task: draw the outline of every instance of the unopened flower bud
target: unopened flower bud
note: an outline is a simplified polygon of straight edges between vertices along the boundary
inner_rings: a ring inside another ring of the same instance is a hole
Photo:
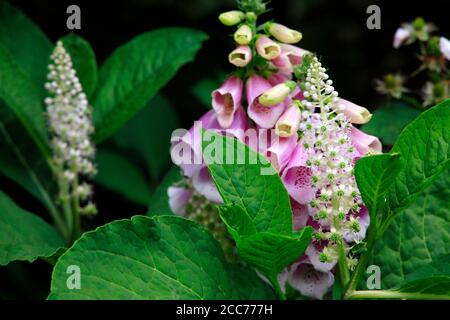
[[[364,124],[370,121],[372,114],[365,108],[357,105],[347,100],[341,98],[337,104],[337,113],[343,113],[350,122],[356,124]]]
[[[259,55],[265,59],[267,60],[271,60],[277,58],[281,53],[281,49],[279,45],[268,37],[266,36],[259,36],[256,42],[256,49]]]
[[[267,31],[279,41],[285,43],[291,44],[299,42],[302,38],[302,34],[299,31],[293,30],[283,25],[276,23],[269,23],[268,28],[267,26]]]
[[[219,19],[223,24],[227,26],[231,26],[235,25],[239,23],[245,18],[245,14],[242,12],[237,10],[233,10],[231,11],[225,12],[219,15]]]
[[[277,85],[273,87],[265,92],[259,97],[259,101],[262,105],[267,106],[273,106],[278,104],[284,101],[289,94],[293,91],[296,85],[297,84],[293,81],[287,81],[285,82]]]
[[[284,138],[289,137],[296,133],[298,129],[300,121],[301,112],[297,105],[293,103],[288,108],[281,116],[277,122],[275,128],[275,133],[279,136]]]
[[[251,28],[247,25],[242,25],[234,34],[234,39],[236,42],[237,43],[241,45],[246,45],[250,43],[252,39],[253,36]]]
[[[244,67],[250,62],[252,58],[252,54],[251,49],[247,46],[242,45],[233,50],[229,55],[229,62],[234,65],[238,67]]]

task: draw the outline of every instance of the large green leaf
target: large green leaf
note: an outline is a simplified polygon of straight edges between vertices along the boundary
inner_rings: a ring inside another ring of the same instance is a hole
[[[441,257],[450,253],[450,237],[449,233],[450,227],[450,170],[445,170],[438,179],[417,198],[406,210],[395,217],[384,234],[376,243],[371,264],[381,266],[382,288],[393,288],[404,282],[410,274]]]
[[[96,161],[98,165],[98,174],[96,177],[96,182],[105,187],[120,194],[129,200],[140,205],[147,206],[150,198],[150,187],[139,168],[124,155],[105,149],[101,149],[97,152]]]
[[[300,232],[293,232],[292,219],[292,211],[287,192],[275,170],[270,164],[268,169],[266,163],[261,163],[262,156],[235,139],[210,132],[205,131],[203,135],[203,156],[218,190],[226,204],[219,207],[220,216],[236,243],[240,257],[244,261],[258,270],[280,291],[277,276],[285,267],[303,255],[310,242],[313,229],[305,226]]]
[[[414,272],[406,277],[404,282],[396,291],[404,293],[412,293],[422,295],[432,295],[433,298],[437,299],[442,297],[444,299],[450,300],[450,254],[447,255],[428,264]]]
[[[264,232],[259,232],[252,235],[241,238],[237,244],[239,254],[243,260],[256,268],[263,274],[270,278],[278,274],[288,265],[303,255],[310,242],[313,231],[312,227],[305,227],[299,232],[289,236]]]
[[[280,178],[269,164],[263,163],[263,156],[252,150],[235,139],[210,132],[205,132],[203,142],[203,156],[216,186],[225,203],[236,205],[240,206],[251,219],[258,231],[266,231],[275,233],[288,234],[292,233],[292,212],[288,194]],[[213,153],[207,152],[210,147],[225,156],[234,151],[232,159],[220,159],[222,164],[218,164]],[[207,134],[211,137],[211,143],[206,139]],[[264,174],[265,168],[269,174]],[[246,161],[239,161],[239,158]]]
[[[403,165],[400,154],[383,154],[368,157],[364,157],[358,160],[355,167],[355,175],[359,190],[362,196],[364,202],[370,213],[372,223],[379,219],[378,212],[383,206],[385,202],[388,189],[394,182]]]
[[[52,48],[52,44],[39,27],[19,10],[5,1],[0,1],[0,45],[4,47],[11,55],[24,72],[28,75],[36,88],[42,100],[45,92],[44,85],[46,80],[47,66]]]
[[[147,215],[151,216],[156,215],[162,215],[166,214],[173,213],[169,206],[168,192],[168,188],[177,182],[181,181],[182,177],[180,168],[173,166],[167,173],[164,178],[155,190],[152,195],[149,202],[148,207]]]
[[[53,181],[51,173],[45,160],[28,134],[20,122],[9,108],[0,100],[0,173],[17,183],[47,206],[49,197],[48,192],[53,189]]]
[[[176,114],[169,102],[163,95],[156,95],[153,99],[113,136],[113,141],[120,149],[123,152],[134,155],[134,157],[142,159],[146,165],[150,179],[154,186],[163,174],[170,166],[170,155],[169,151],[171,135],[173,131],[179,127]]]
[[[29,75],[24,72],[20,65],[16,62],[11,54],[0,44],[0,97],[13,112],[22,123],[36,143],[43,154],[48,154],[47,137],[47,132],[45,124],[44,115],[41,99],[39,92],[33,83]]]
[[[207,37],[203,32],[182,28],[164,28],[142,34],[117,49],[105,62],[100,69],[98,87],[93,101],[94,109],[94,118],[96,126],[96,141],[99,142],[107,138],[122,126],[155,95],[159,89],[167,83],[175,74],[180,67],[193,59],[195,54]]]
[[[404,129],[391,151],[393,153],[400,153],[405,164],[403,168],[399,173],[387,193],[386,212],[388,221],[393,218],[395,214],[406,208],[426,187],[430,185],[449,164],[450,146],[450,100],[447,100],[423,113],[414,121]]]
[[[65,48],[71,56],[74,67],[76,71],[84,92],[89,99],[91,97],[95,90],[97,82],[97,64],[94,51],[86,40],[74,33],[71,33],[60,39],[62,41]]]
[[[370,122],[362,126],[362,130],[367,133],[374,135],[380,138],[384,144],[392,146],[395,141],[407,124],[414,120],[420,113],[420,111],[402,103],[397,102],[378,108],[373,112],[373,116]]]
[[[0,191],[0,265],[5,265],[12,261],[19,260],[33,261],[40,257],[48,257],[55,253],[59,248],[64,246],[64,242],[55,229],[37,216],[18,207],[10,198]]]
[[[180,217],[170,216],[147,217],[136,216],[129,220],[117,221],[101,227],[95,231],[86,233],[61,257],[56,265],[52,277],[50,299],[267,299],[273,298],[273,293],[252,271],[239,269],[227,264],[219,245],[205,230],[195,223]],[[68,275],[66,271],[70,265],[76,265],[80,268],[81,278],[81,289],[68,290],[66,283]]]

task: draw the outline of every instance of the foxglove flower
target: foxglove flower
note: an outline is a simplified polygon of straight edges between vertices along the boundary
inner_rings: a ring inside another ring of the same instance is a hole
[[[295,263],[289,267],[287,281],[291,286],[299,291],[303,296],[319,299],[323,299],[325,295],[331,288],[334,282],[334,276],[332,272],[327,271],[323,272],[319,271],[306,259],[302,259],[301,261]]]
[[[243,67],[247,66],[252,59],[252,52],[251,50],[248,46],[242,45],[232,51],[229,55],[229,62],[234,65],[238,67]]]
[[[302,34],[299,32],[295,30],[293,30],[283,25],[276,23],[268,23],[267,28],[268,32],[279,41],[284,43],[291,44],[299,42],[302,38]]]
[[[296,83],[293,81],[286,81],[275,86],[264,92],[258,99],[260,104],[267,106],[273,106],[282,103],[288,96],[296,87]]]
[[[234,41],[240,45],[248,45],[251,41],[253,37],[253,34],[251,28],[247,25],[242,25],[234,34]]]
[[[242,12],[237,10],[233,10],[231,11],[225,12],[219,15],[219,19],[223,24],[227,26],[231,26],[235,25],[239,23],[245,18],[245,14]]]
[[[272,60],[278,57],[281,53],[281,49],[279,45],[268,37],[266,36],[259,36],[256,42],[256,49],[259,55],[265,59],[268,60]]]
[[[271,106],[266,106],[260,103],[259,98],[263,94],[272,88],[272,87],[268,81],[262,77],[257,75],[253,75],[246,81],[246,94],[248,105],[248,115],[259,127],[268,129],[273,127],[278,119],[284,111],[285,107],[283,103],[279,103],[275,105]]]
[[[212,92],[212,105],[217,114],[218,121],[222,128],[228,128],[232,123],[234,119],[234,115],[236,111],[241,105],[241,99],[243,87],[243,83],[241,79],[235,76],[232,76],[226,80],[221,87],[216,90]]]
[[[291,104],[281,116],[278,120],[275,126],[275,131],[277,135],[284,138],[289,137],[293,135],[297,135],[297,131],[299,126],[301,114],[299,107],[295,104]]]
[[[169,206],[173,213],[183,216],[186,214],[186,206],[187,204],[190,200],[194,192],[190,189],[183,187],[181,187],[173,186],[168,188],[168,190]]]
[[[350,135],[352,143],[356,148],[357,151],[362,155],[369,153],[377,154],[382,152],[382,146],[380,141],[377,137],[369,135],[356,128],[352,126],[351,128]]]
[[[358,124],[364,124],[368,122],[369,122],[372,117],[372,114],[365,108],[357,105],[347,100],[340,98],[337,104],[337,106],[338,106],[336,110],[338,112],[342,112],[351,123]]]
[[[273,65],[281,72],[287,75],[292,75],[294,66],[301,64],[302,56],[310,52],[295,46],[281,43],[279,45],[281,49],[281,54],[276,58],[272,60]]]

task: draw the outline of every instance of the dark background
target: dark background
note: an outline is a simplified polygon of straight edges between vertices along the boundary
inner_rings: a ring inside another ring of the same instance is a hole
[[[270,5],[274,10],[262,16],[261,20],[274,19],[303,33],[303,39],[298,45],[319,54],[341,96],[373,110],[384,101],[373,89],[373,79],[388,72],[411,71],[418,65],[408,49],[392,49],[393,34],[401,22],[409,21],[418,16],[434,22],[440,29],[438,33],[450,38],[450,29],[448,1],[442,0],[414,1],[336,0],[274,0]],[[66,7],[71,4],[78,4],[81,9],[82,29],[76,32],[89,41],[95,51],[99,66],[114,49],[142,32],[165,26],[182,26],[198,29],[208,33],[210,38],[199,52],[194,62],[184,66],[162,91],[176,111],[182,126],[187,128],[207,109],[192,95],[192,85],[206,77],[216,78],[217,74],[229,72],[232,68],[227,61],[228,52],[233,48],[232,33],[236,28],[222,26],[217,19],[218,13],[235,8],[233,0],[186,0],[182,1],[168,0],[130,0],[117,2],[97,1],[33,0],[9,0],[39,25],[53,42],[68,33],[66,26]],[[0,298],[45,298],[48,293],[51,266],[44,261],[36,261],[33,267],[28,263],[16,262],[0,269]],[[131,204],[120,197],[96,186],[96,201],[99,205],[100,214],[94,224],[99,225],[115,219],[128,217],[131,213],[142,213],[146,210]],[[40,206],[18,187],[0,177],[0,182],[19,204],[28,208]],[[366,28],[367,8],[371,3],[381,7],[381,30],[370,30]],[[125,215],[120,212],[130,213]]]

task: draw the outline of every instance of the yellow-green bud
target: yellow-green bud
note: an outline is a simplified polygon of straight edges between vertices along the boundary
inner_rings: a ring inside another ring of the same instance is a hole
[[[293,30],[283,25],[276,23],[269,23],[267,26],[267,31],[280,42],[291,44],[299,42],[302,38],[302,34],[299,31]]]
[[[247,25],[242,25],[242,26],[238,28],[238,29],[234,34],[234,39],[236,42],[237,43],[241,45],[246,45],[250,43],[253,37],[253,34],[251,28]]]
[[[284,101],[289,94],[293,91],[296,85],[297,84],[293,81],[287,81],[285,82],[277,85],[273,87],[265,92],[259,97],[259,101],[262,105],[267,106],[273,106],[278,104]]]
[[[225,12],[219,15],[219,19],[223,24],[227,26],[231,26],[235,25],[239,23],[245,18],[245,14],[242,12],[237,10],[233,10],[231,11]]]

